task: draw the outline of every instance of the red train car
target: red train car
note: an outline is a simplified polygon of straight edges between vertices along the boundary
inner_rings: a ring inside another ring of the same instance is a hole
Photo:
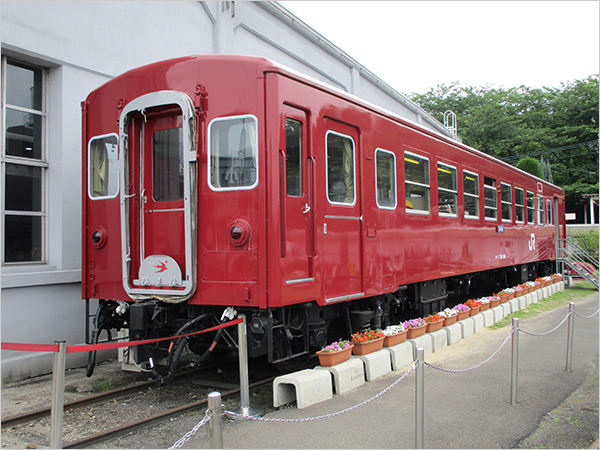
[[[126,328],[131,339],[166,336],[207,327],[230,319],[237,312],[248,316],[249,356],[267,355],[269,362],[283,363],[305,359],[328,341],[369,325],[379,326],[442,309],[448,301],[479,289],[496,289],[554,271],[556,239],[565,237],[564,192],[555,186],[439,134],[263,58],[211,55],[174,59],[131,70],[96,89],[83,103],[83,299],[101,299],[91,340],[96,341],[102,329]],[[226,332],[188,340],[190,349],[205,356],[211,349],[236,351]],[[163,356],[174,365],[187,340],[170,347],[141,347],[136,364]]]

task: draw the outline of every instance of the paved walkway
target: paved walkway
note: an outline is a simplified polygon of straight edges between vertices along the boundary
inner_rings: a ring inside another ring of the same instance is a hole
[[[572,373],[565,372],[567,337],[567,323],[545,337],[519,334],[519,366],[517,406],[510,406],[511,360],[511,344],[510,339],[494,358],[479,368],[460,373],[450,373],[425,366],[425,421],[424,440],[426,448],[513,448],[538,428],[543,418],[572,394],[598,367],[599,343],[599,322],[597,314],[593,319],[575,319]],[[302,419],[306,422],[223,421],[224,448],[415,448],[415,377],[414,372],[387,392],[364,405],[345,413],[316,420],[307,419],[329,415],[352,407],[376,395],[396,381],[409,367],[370,382],[346,394],[334,395],[334,399],[299,410],[294,406],[266,414],[265,419]],[[475,366],[488,358],[502,343],[510,333],[510,326],[493,331],[485,328],[472,336],[426,357],[425,362],[447,369],[463,369]],[[544,333],[558,325],[568,312],[568,307],[563,307],[520,322],[520,328],[531,333]],[[591,315],[598,307],[598,293],[574,300],[579,315]],[[189,440],[183,448],[210,448],[207,425]]]

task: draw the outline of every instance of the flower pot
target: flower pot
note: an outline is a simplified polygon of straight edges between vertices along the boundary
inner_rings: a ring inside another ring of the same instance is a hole
[[[501,301],[501,299],[497,299],[499,300],[492,300],[490,303],[490,308],[491,308],[495,307],[499,305]]]
[[[362,356],[382,349],[384,342],[384,337],[366,342],[355,344],[352,350],[352,354],[358,356]]]
[[[390,335],[385,336],[383,347],[391,347],[399,344],[405,342],[407,338],[408,330],[396,334]]]
[[[459,321],[464,319],[468,317],[469,317],[470,311],[469,309],[468,311],[460,312],[457,315],[457,320]]]
[[[469,316],[473,316],[479,313],[481,306],[478,306],[471,308]]]
[[[441,329],[443,325],[444,321],[445,320],[438,320],[437,322],[433,322],[427,323],[427,325],[426,332],[430,333]]]
[[[455,314],[455,315],[448,317],[445,318],[443,324],[444,327],[446,327],[456,322],[458,318],[458,315]]]
[[[523,293],[522,289],[521,291],[515,291],[514,296],[514,298],[516,298],[522,295]]]
[[[530,292],[530,288],[529,287],[525,287],[524,289],[523,287],[523,295],[528,294]]]
[[[510,296],[515,294],[509,294],[511,295],[506,295],[501,297],[500,304],[506,303],[506,302],[513,297]]]
[[[353,345],[351,344],[350,346],[342,350],[337,351],[333,352],[326,352],[320,351],[316,352],[319,359],[319,362],[322,367],[331,367],[341,363],[350,359],[350,357],[352,354]]]
[[[480,307],[480,312],[484,311],[489,309],[491,305],[490,306],[490,302],[486,303],[482,303]]]
[[[409,328],[408,331],[407,338],[409,339],[413,339],[417,337],[421,336],[425,334],[427,328],[427,324],[414,328]]]

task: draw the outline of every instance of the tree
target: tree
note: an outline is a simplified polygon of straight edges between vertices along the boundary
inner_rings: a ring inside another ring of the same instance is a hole
[[[522,159],[517,163],[516,167],[541,179],[545,179],[543,173],[542,169],[539,162],[535,158],[527,157]]]

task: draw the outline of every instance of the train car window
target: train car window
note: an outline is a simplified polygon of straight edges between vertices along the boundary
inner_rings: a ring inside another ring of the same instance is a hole
[[[354,204],[355,200],[355,182],[354,159],[355,148],[353,139],[347,136],[332,132],[328,132],[326,137],[327,153],[327,180],[328,198],[331,203],[344,204]]]
[[[485,216],[486,220],[493,220],[497,219],[497,200],[496,185],[497,183],[495,179],[488,177],[484,177],[484,200]]]
[[[543,196],[539,195],[538,196],[538,225],[544,225],[544,201]]]
[[[465,218],[474,219],[479,219],[479,178],[477,174],[466,171],[465,170],[463,174],[464,194],[464,202],[465,210],[464,214]]]
[[[528,224],[535,224],[535,200],[534,193],[532,192],[527,191],[527,216]]]
[[[524,217],[525,212],[524,203],[524,193],[523,189],[515,187],[515,207],[516,223],[524,223],[525,218]]]
[[[512,221],[512,190],[510,185],[501,182],[501,210],[502,220],[508,222]]]
[[[405,152],[405,175],[406,195],[405,202],[407,213],[430,213],[430,184],[429,161],[427,158],[411,153]]]
[[[89,176],[88,187],[89,197],[94,200],[100,199],[113,198],[117,196],[119,187],[119,173],[117,165],[118,153],[118,137],[115,133],[110,135],[100,136],[92,138],[89,143],[88,154],[88,172]]]
[[[252,189],[258,184],[258,151],[257,118],[249,115],[215,119],[209,125],[208,137],[209,181],[212,190]]]
[[[552,225],[552,202],[551,200],[547,200],[546,203],[547,219],[547,223],[548,225]]]
[[[184,165],[183,160],[183,128],[173,128],[171,129],[159,130],[154,133],[152,145],[153,171],[153,197],[155,201],[174,201],[183,199],[184,185],[183,169]]]
[[[384,209],[395,209],[397,204],[396,190],[395,155],[391,152],[380,149],[377,149],[375,153],[376,166],[377,202],[378,207]]]
[[[286,118],[286,174],[287,196],[300,197],[302,196],[302,145],[301,139],[302,137],[302,123],[296,120]]]
[[[457,216],[457,168],[438,162],[437,170],[438,178],[438,189],[439,211],[439,215],[455,217]]]

